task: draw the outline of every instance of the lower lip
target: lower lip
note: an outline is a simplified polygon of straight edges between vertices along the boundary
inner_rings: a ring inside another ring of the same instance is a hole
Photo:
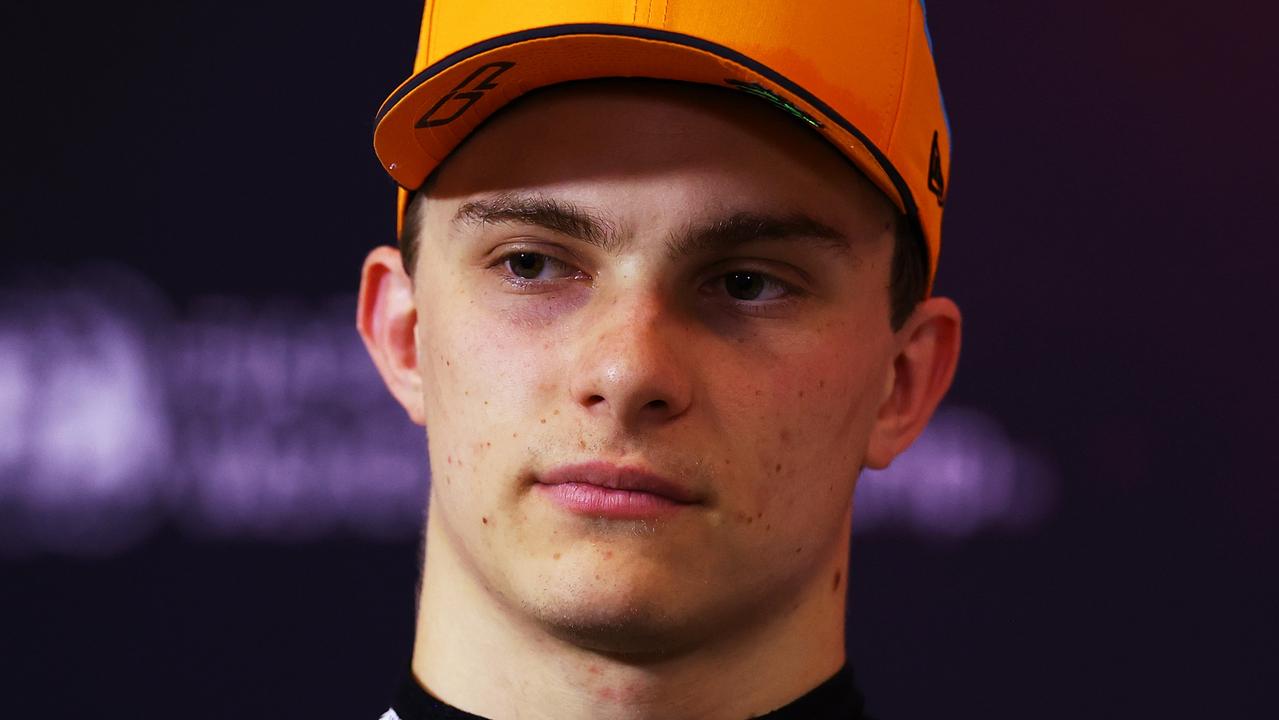
[[[598,517],[621,519],[645,519],[669,514],[691,505],[648,492],[612,489],[584,483],[567,482],[558,484],[539,484],[537,488],[559,506],[576,513]]]

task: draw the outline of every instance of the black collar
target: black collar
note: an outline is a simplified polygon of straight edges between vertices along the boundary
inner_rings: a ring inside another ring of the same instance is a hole
[[[851,666],[845,664],[837,673],[815,688],[786,706],[760,717],[761,720],[872,720],[863,713],[864,701],[856,686]],[[407,673],[398,690],[393,705],[394,715],[389,713],[383,718],[406,720],[485,720],[480,717],[450,706],[426,692],[415,679],[411,673]]]

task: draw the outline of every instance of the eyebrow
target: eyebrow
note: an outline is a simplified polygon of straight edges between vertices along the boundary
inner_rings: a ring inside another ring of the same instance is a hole
[[[537,226],[580,240],[609,252],[620,252],[623,244],[617,235],[614,225],[601,215],[574,203],[540,195],[528,195],[509,193],[502,193],[462,203],[456,213],[452,222],[477,225],[488,224],[515,223]]]
[[[455,213],[453,222],[473,225],[515,223],[537,226],[577,239],[611,253],[618,253],[625,249],[627,241],[620,237],[614,224],[601,214],[572,202],[535,194],[500,193],[463,203]],[[842,254],[850,252],[849,239],[836,229],[801,212],[778,215],[742,211],[704,223],[691,224],[682,232],[672,233],[666,242],[667,254],[673,259],[715,251],[723,251],[752,241],[769,240],[795,240],[812,242]]]
[[[708,223],[694,226],[679,234],[673,234],[667,241],[668,256],[674,258],[716,251],[723,251],[753,241],[781,240],[808,241],[841,254],[850,253],[850,245],[847,237],[836,229],[803,213],[797,212],[779,216],[752,212],[738,212]]]

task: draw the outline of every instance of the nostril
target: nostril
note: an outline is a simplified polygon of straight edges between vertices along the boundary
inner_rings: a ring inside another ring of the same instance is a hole
[[[668,409],[668,404],[666,400],[656,399],[646,403],[645,407],[651,408],[656,410],[665,411]]]
[[[599,395],[593,395],[586,399],[585,406],[590,407],[604,401],[603,397]]]

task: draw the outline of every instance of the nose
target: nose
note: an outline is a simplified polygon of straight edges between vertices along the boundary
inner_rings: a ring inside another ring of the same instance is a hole
[[[615,422],[623,432],[664,425],[685,413],[692,400],[692,374],[696,371],[689,363],[690,340],[688,321],[653,293],[631,298],[619,298],[600,312],[598,321],[591,324],[577,350],[570,386],[574,401],[590,415]]]

